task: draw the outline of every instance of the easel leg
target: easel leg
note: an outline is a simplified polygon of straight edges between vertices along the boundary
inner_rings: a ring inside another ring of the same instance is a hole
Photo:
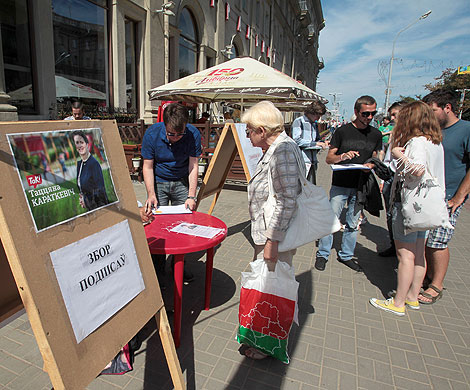
[[[174,255],[174,320],[174,334],[175,346],[179,347],[180,343],[181,327],[182,299],[183,289],[183,282],[184,260],[184,255],[180,254],[178,255]]]
[[[213,269],[213,264],[214,248],[209,248],[208,250],[207,248],[206,261],[206,266],[205,287],[205,310],[209,310],[210,308],[211,289],[211,285]]]
[[[209,209],[208,214],[211,215],[216,204],[221,191],[217,192],[214,196],[214,198]]]
[[[172,380],[176,390],[182,390],[186,389],[178,357],[172,337],[171,333],[171,329],[168,320],[165,308],[163,306],[155,316],[160,337],[169,369]]]

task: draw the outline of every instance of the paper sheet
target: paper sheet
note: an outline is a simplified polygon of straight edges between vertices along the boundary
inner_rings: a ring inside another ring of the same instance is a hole
[[[369,167],[362,164],[332,164],[330,165],[333,171],[346,170],[363,169],[370,170],[370,168]]]
[[[186,208],[184,204],[176,206],[160,206],[156,208],[158,209],[153,209],[152,212],[154,215],[163,214],[190,214],[193,212],[192,211]]]
[[[224,229],[188,223],[183,222],[170,230],[172,232],[186,234],[199,237],[207,238],[211,239],[224,231]]]

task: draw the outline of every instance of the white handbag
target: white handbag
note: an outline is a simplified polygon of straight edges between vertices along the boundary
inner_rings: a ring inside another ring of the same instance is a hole
[[[288,227],[285,238],[278,245],[278,251],[283,252],[294,249],[340,230],[341,224],[332,209],[326,193],[324,189],[309,182],[301,173],[300,164],[306,164],[302,161],[299,161],[299,156],[296,154],[297,163],[299,164],[299,179],[301,183],[302,190],[297,199],[297,209],[294,213]],[[268,178],[269,196],[264,208],[264,214],[268,226],[276,205],[276,196],[270,175],[268,173]]]
[[[408,173],[406,169],[400,173],[402,186],[400,192],[405,235],[413,232],[431,230],[439,227],[443,227],[449,229],[454,229],[449,220],[448,211],[445,199],[445,191],[436,178],[432,176],[426,163],[426,169],[424,173],[421,177],[414,176]],[[405,145],[405,156],[410,157],[410,148]],[[429,152],[426,148],[426,156]]]

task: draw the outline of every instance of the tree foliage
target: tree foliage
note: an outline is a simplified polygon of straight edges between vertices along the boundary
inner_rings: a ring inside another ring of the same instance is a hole
[[[462,119],[470,120],[470,74],[458,74],[457,70],[450,68],[446,68],[440,76],[435,78],[436,82],[427,84],[425,86],[426,89],[430,91],[434,91],[438,89],[445,88],[455,90],[459,92],[459,94],[463,92],[464,89],[467,89],[465,96],[465,100],[463,106]]]
[[[398,101],[401,101],[405,103],[406,104],[416,101],[421,99],[421,96],[417,95],[415,95],[415,97],[400,95]]]

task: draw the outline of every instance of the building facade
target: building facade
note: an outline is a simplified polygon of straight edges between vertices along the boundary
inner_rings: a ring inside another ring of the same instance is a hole
[[[181,0],[172,1],[150,0],[0,0],[1,10],[0,19],[0,120],[49,120],[51,110],[57,102],[65,103],[78,99],[88,104],[133,110],[148,123],[155,121],[159,101],[149,101],[147,91],[152,88],[207,68],[238,56],[251,56],[291,76],[315,90],[318,73],[324,64],[317,56],[319,34],[324,25],[321,2],[317,0]]]

